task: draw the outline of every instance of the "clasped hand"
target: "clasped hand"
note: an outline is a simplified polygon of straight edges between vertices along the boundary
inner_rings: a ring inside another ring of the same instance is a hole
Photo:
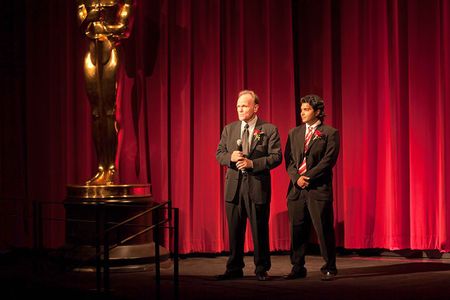
[[[301,188],[303,189],[307,187],[308,187],[309,183],[309,179],[310,179],[309,177],[305,176],[302,175],[297,181],[297,185]]]
[[[240,170],[248,169],[249,168],[253,168],[253,162],[244,156],[244,154],[240,151],[234,151],[231,156],[231,161],[236,163],[236,167]]]

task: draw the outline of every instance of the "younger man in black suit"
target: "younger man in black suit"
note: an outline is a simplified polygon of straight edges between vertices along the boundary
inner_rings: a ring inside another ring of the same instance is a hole
[[[319,241],[321,253],[325,263],[321,269],[322,275],[322,280],[332,280],[337,273],[336,260],[333,208],[332,169],[336,162],[339,152],[339,132],[334,128],[323,124],[324,115],[324,102],[318,95],[307,95],[301,99],[301,117],[304,124],[290,130],[285,151],[285,159],[286,167],[290,180],[287,197],[291,234],[291,256],[292,270],[284,279],[293,279],[306,277],[305,258],[306,245],[308,241],[311,223],[314,227]]]

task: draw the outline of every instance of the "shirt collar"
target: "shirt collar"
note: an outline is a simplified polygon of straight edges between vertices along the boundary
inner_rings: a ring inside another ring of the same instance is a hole
[[[321,120],[317,120],[313,125],[310,125],[306,123],[306,131],[308,131],[311,126],[313,128],[311,129],[315,129],[321,124]]]
[[[247,123],[243,121],[241,123],[241,130],[245,130],[244,129],[245,124],[248,124],[249,126],[249,130],[253,130],[255,128],[258,118],[256,114],[255,117]]]

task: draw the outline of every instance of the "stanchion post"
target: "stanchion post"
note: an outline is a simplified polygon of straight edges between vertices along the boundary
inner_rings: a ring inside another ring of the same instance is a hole
[[[174,277],[175,293],[176,299],[178,299],[179,291],[179,210],[178,208],[174,208],[174,239]]]
[[[97,292],[101,292],[102,288],[102,273],[101,252],[101,238],[103,233],[102,230],[103,217],[101,216],[103,215],[102,210],[101,203],[96,203],[95,208],[96,217],[95,221],[96,227],[96,237],[95,241],[96,247],[96,286]]]
[[[110,270],[109,261],[110,263],[109,256],[109,233],[107,229],[107,223],[108,215],[107,217],[106,207],[104,207],[103,212],[103,219],[102,226],[104,235],[103,240],[103,287],[105,292],[109,292],[110,288]]]
[[[157,210],[156,209],[153,215],[154,217],[154,225],[155,223],[154,232],[155,253],[155,273],[156,289],[156,293],[157,299],[160,299],[160,286],[161,282],[160,275],[160,251],[159,247],[160,243],[159,238],[159,211]]]
[[[38,267],[37,266],[37,262],[38,256],[42,246],[42,222],[41,217],[42,219],[41,210],[41,204],[36,200],[34,201],[33,202],[33,212],[32,210],[33,217],[32,215],[33,221],[33,272],[37,272]]]

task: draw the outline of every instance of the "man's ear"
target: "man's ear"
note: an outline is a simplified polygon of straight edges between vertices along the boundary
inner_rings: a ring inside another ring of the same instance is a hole
[[[319,108],[315,113],[315,116],[318,117],[321,111]]]
[[[256,113],[258,111],[259,107],[258,103],[257,105],[256,103],[254,106],[254,112]]]

